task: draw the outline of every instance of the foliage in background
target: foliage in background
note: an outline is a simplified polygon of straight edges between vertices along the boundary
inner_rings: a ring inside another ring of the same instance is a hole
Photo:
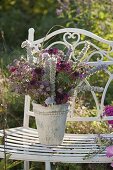
[[[28,30],[31,26],[32,27],[35,29],[35,33],[40,37],[46,33],[51,27],[57,23],[59,23],[59,19],[57,17],[55,12],[56,6],[57,1],[51,0],[37,0],[39,1],[31,0],[33,1],[29,0],[1,0],[0,3],[0,29],[2,32],[2,34],[5,38],[5,43],[6,47],[10,50],[15,48],[16,47],[20,47],[21,43],[26,39],[27,39],[28,34]]]
[[[2,159],[0,162],[0,169],[3,170],[7,170],[11,169],[21,163],[23,161],[13,161],[9,160],[9,159],[11,155],[9,153],[6,157],[6,160]],[[4,162],[6,161],[6,168]]]
[[[96,0],[66,0],[60,1],[62,0],[57,0],[59,4],[59,5],[56,11],[61,10],[59,14],[58,12],[59,18],[66,20],[65,21],[66,28],[67,27],[74,27],[88,30],[89,31],[96,33],[96,34],[101,36],[104,38],[111,39],[112,41],[113,37],[113,24],[112,20],[113,16],[112,14],[113,6],[113,2],[112,0],[106,1],[108,0],[100,0],[102,1]]]
[[[66,28],[67,27],[73,27],[78,28],[85,29],[94,33],[104,38],[109,40],[113,40],[113,21],[112,23],[113,16],[112,12],[113,8],[113,2],[112,0],[106,1],[108,0],[100,0],[102,1],[96,0],[66,0],[60,1],[62,0],[57,0],[59,5],[58,4],[57,10],[57,14],[59,18],[64,20]],[[108,90],[107,95],[105,102],[105,104],[111,104],[113,100],[112,94],[113,92],[113,87],[112,89],[113,83],[112,81],[111,84]],[[106,75],[102,73],[97,79],[97,75],[91,77],[91,83],[95,84],[95,80],[96,82],[98,79],[98,83],[101,84],[103,83],[103,78],[104,76],[106,80],[107,78],[107,76]],[[105,45],[105,44],[100,43],[102,44],[97,44],[102,48],[107,48]],[[95,41],[95,44],[99,43]],[[113,56],[113,53],[110,55]],[[98,58],[98,56],[95,57]]]

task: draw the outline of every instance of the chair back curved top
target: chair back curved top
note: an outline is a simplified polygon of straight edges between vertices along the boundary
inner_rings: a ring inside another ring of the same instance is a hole
[[[97,115],[92,117],[87,117],[79,116],[75,115],[74,111],[75,99],[77,97],[73,97],[72,103],[69,114],[68,115],[67,121],[101,121],[102,119],[101,115],[102,115],[104,109],[104,105],[106,96],[109,86],[113,80],[113,76],[112,69],[108,68],[113,65],[113,57],[112,59],[113,53],[113,41],[106,40],[88,31],[82,29],[72,28],[66,28],[60,29],[48,34],[44,37],[40,39],[36,40],[34,40],[34,29],[30,27],[28,37],[28,41],[30,42],[31,46],[37,50],[42,50],[40,49],[44,48],[48,49],[54,47],[69,49],[70,47],[72,50],[69,57],[74,60],[76,61],[76,55],[77,55],[79,50],[85,45],[86,41],[90,41],[90,48],[91,48],[86,55],[83,61],[83,62],[87,62],[88,64],[98,66],[96,65],[105,64],[109,67],[107,68],[109,69],[104,69],[104,72],[106,77],[105,79],[107,80],[103,87],[104,89],[101,96],[99,96],[99,100],[95,92],[91,91],[92,96],[94,100],[95,106],[97,110]],[[24,118],[24,125],[25,127],[29,125],[29,116],[34,116],[34,114],[30,109],[30,97],[26,95],[25,99]],[[28,48],[27,53],[28,60],[32,61],[33,60],[33,56],[31,54]],[[112,120],[113,116],[106,116],[108,117],[103,117],[103,120]],[[90,85],[90,83],[87,78],[86,80],[85,78],[84,82],[86,85]],[[22,46],[24,46],[25,42],[24,43],[23,41]],[[77,51],[77,54],[74,52]]]

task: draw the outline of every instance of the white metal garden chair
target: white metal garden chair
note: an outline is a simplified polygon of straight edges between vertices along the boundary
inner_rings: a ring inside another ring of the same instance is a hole
[[[11,153],[10,159],[19,160],[24,160],[24,170],[29,170],[29,161],[45,162],[45,170],[51,170],[51,162],[74,163],[108,163],[112,162],[112,158],[106,157],[105,151],[99,152],[99,145],[97,144],[95,139],[98,138],[98,134],[65,134],[64,139],[62,145],[58,146],[49,146],[43,145],[39,143],[38,134],[37,130],[29,127],[29,117],[35,115],[30,109],[30,96],[25,96],[24,119],[23,123],[23,127],[19,127],[8,129],[6,130],[5,149],[5,153]],[[104,43],[110,47],[109,51],[104,50],[92,43],[91,44],[95,50],[91,53],[87,57],[85,61],[89,61],[90,65],[97,65],[101,63],[105,63],[107,65],[113,65],[113,58],[109,56],[113,49],[113,41],[109,41],[102,38],[92,33],[85,30],[74,28],[68,28],[60,29],[49,34],[45,37],[41,39],[34,41],[34,29],[30,27],[29,32],[28,39],[35,48],[39,48],[41,44],[45,41],[45,42],[50,39],[56,35],[62,35],[62,40],[57,41],[49,45],[48,48],[54,45],[59,44],[65,45],[67,47],[71,47],[72,49],[76,48],[79,44],[83,44],[86,42],[80,37],[83,35],[87,37],[91,38],[91,40],[97,41],[100,43]],[[107,90],[110,83],[113,79],[113,73],[111,73],[107,69],[105,70],[108,75],[108,80],[104,88],[101,99],[99,104],[96,95],[93,91],[92,95],[96,104],[97,110],[97,117],[79,117],[75,116],[73,112],[74,108],[74,99],[68,116],[67,121],[97,121],[112,120],[113,116],[101,118],[101,115],[103,111],[104,100],[105,100]],[[100,60],[93,62],[90,61],[91,57],[96,54],[100,55]],[[0,158],[4,158],[4,146],[0,144]],[[94,151],[98,152],[96,155],[85,159],[84,158],[88,153],[93,154],[93,150]],[[113,134],[102,134],[102,137],[113,138]],[[76,39],[73,44],[69,43],[68,39]],[[3,136],[3,130],[0,131],[0,136]],[[29,54],[29,50],[28,53],[28,58],[30,61]],[[106,58],[106,61],[103,59]],[[88,81],[85,82],[88,83]]]

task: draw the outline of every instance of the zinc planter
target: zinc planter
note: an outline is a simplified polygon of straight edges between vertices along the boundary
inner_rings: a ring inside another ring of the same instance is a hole
[[[41,144],[50,145],[60,145],[62,143],[64,135],[65,129],[66,120],[68,111],[68,104],[55,105],[47,107],[43,106],[39,104],[33,103],[33,111],[35,115],[36,123],[38,131],[39,139],[39,140]]]

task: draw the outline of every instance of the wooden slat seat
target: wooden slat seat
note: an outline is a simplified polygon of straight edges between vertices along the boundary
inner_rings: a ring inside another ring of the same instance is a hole
[[[48,146],[40,144],[38,136],[38,133],[36,129],[20,127],[17,128],[14,128],[6,130],[5,134],[6,138],[5,139],[5,152],[11,154],[11,159],[31,161],[36,161],[43,162],[48,161],[53,162],[74,163],[109,163],[113,160],[111,158],[107,158],[106,155],[106,151],[104,150],[105,146],[103,146],[103,150],[101,153],[100,150],[102,149],[96,141],[99,135],[95,134],[65,134],[63,142],[60,146]],[[0,144],[0,156],[4,158],[4,145]],[[107,139],[113,138],[113,134],[101,134],[100,136],[105,137],[109,138]],[[0,136],[3,137],[3,131],[0,131]],[[90,154],[89,158],[88,154]]]

